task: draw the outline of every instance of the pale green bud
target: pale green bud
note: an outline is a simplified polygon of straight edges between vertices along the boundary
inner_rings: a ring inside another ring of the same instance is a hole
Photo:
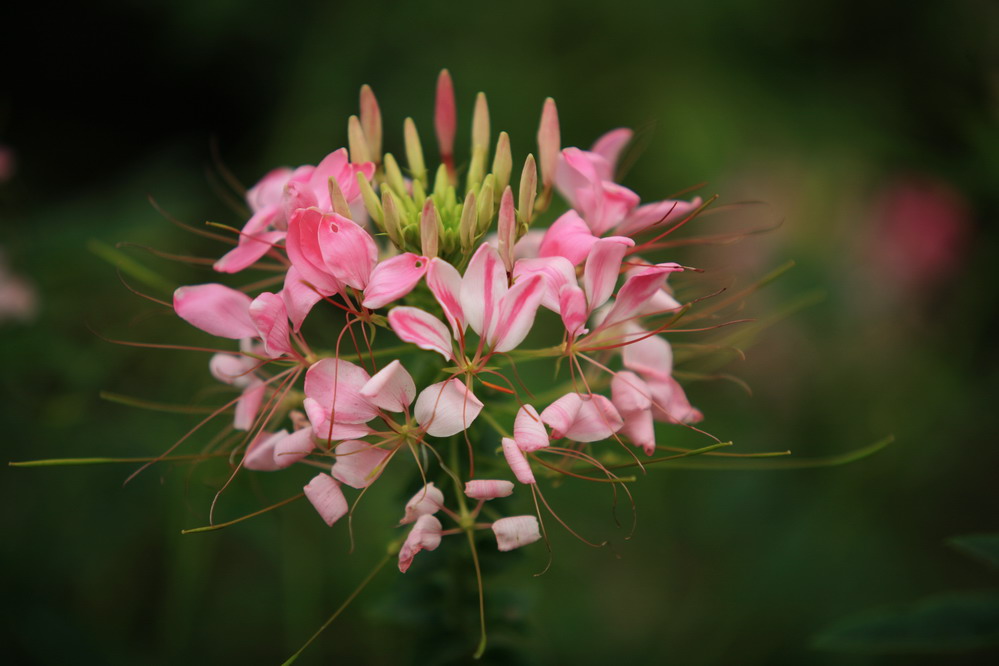
[[[348,124],[348,144],[350,161],[354,163],[360,163],[372,161],[372,155],[359,119],[357,116],[352,115],[349,119]]]
[[[427,172],[420,140],[415,123],[412,119],[407,117],[404,122],[404,139],[406,156],[408,165],[413,178],[426,184]]]
[[[396,195],[386,188],[382,190],[383,223],[383,227],[389,238],[398,248],[403,249],[403,246],[399,208],[396,203]]]
[[[395,192],[401,196],[406,196],[407,192],[406,183],[400,168],[394,157],[391,153],[386,153],[384,157],[384,169],[386,182]]]
[[[469,192],[464,199],[459,225],[460,240],[462,252],[470,253],[477,236],[477,218],[478,214],[476,204],[476,198],[474,193]]]
[[[383,224],[383,212],[381,204],[370,183],[363,173],[357,173],[357,179],[363,202],[368,213],[374,222],[381,228]]]
[[[425,203],[422,211],[420,223],[420,237],[422,253],[426,257],[431,258],[436,257],[438,253],[439,236],[442,229],[442,224],[438,213],[432,199],[428,198]]]
[[[537,169],[534,156],[529,154],[526,160],[521,176],[518,203],[518,213],[520,217],[520,221],[526,226],[530,224],[533,218],[535,201],[537,196]]]
[[[360,97],[360,121],[367,143],[370,155],[375,162],[380,161],[382,140],[382,119],[379,106],[372,90],[368,84],[361,86]]]
[[[500,132],[497,142],[496,149],[491,171],[495,178],[497,191],[501,191],[506,188],[509,183],[513,165],[509,135],[505,132]]]

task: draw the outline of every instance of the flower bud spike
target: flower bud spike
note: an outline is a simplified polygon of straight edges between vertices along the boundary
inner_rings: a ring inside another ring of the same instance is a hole
[[[441,160],[445,166],[451,182],[455,182],[455,173],[453,153],[457,123],[456,118],[456,105],[452,79],[447,69],[442,69],[437,80],[435,110],[435,129],[437,137]]]
[[[404,177],[394,157],[391,153],[386,153],[384,157],[384,167],[386,182],[397,194],[403,197],[407,196],[408,194]]]
[[[537,136],[542,187],[546,190],[550,190],[553,184],[558,159],[561,148],[560,129],[557,108],[553,99],[549,97],[545,101],[543,108],[540,124]]]
[[[382,129],[382,119],[380,109],[375,96],[370,86],[366,84],[361,87],[360,94],[360,122],[373,160],[377,163],[381,161]]]
[[[395,200],[395,195],[387,188],[382,191],[383,227],[390,240],[401,250],[402,246],[401,226],[399,210]]]
[[[450,183],[447,166],[442,163],[437,170],[435,177],[433,188],[433,194],[439,196],[443,196],[445,190],[450,186]]]
[[[476,199],[475,194],[471,192],[466,195],[463,206],[459,224],[460,242],[462,251],[469,254],[473,251],[475,242],[478,236],[477,231],[477,214]]]
[[[352,163],[358,164],[372,161],[372,156],[359,118],[353,115],[349,117],[348,128],[348,144],[350,159]]]
[[[505,131],[500,133],[498,138],[491,172],[495,178],[497,191],[503,191],[509,185],[512,168],[512,157],[509,136]]]
[[[500,256],[508,273],[512,272],[514,263],[514,248],[517,238],[517,225],[515,216],[514,201],[511,189],[508,185],[503,192],[500,205],[498,220],[498,248]]]
[[[419,181],[425,185],[427,182],[427,172],[420,140],[418,132],[415,123],[412,118],[407,117],[404,122],[404,140],[407,163],[413,178]]]
[[[332,206],[334,212],[348,219],[352,219],[351,211],[339,185],[338,181],[333,176],[328,179],[329,194]]]
[[[377,195],[375,193],[368,180],[363,173],[357,173],[357,179],[362,199],[366,209],[370,216],[380,228],[383,224],[383,211]]]
[[[427,197],[426,191],[423,183],[419,180],[414,180],[412,183],[412,199],[404,198],[403,201],[410,202],[417,209],[421,209]]]
[[[523,226],[529,226],[533,218],[535,201],[537,194],[537,169],[534,156],[529,154],[526,160],[521,176],[518,203],[518,213]]]
[[[490,121],[487,101],[484,92],[479,92],[476,98],[475,106],[473,114],[472,133],[472,151],[481,150],[488,154],[490,138]]]
[[[438,250],[439,230],[442,224],[439,215],[432,199],[428,198],[425,203],[421,214],[420,231],[422,254],[428,258],[432,258],[437,256]]]
[[[495,206],[494,194],[495,190],[495,178],[490,174],[484,181],[477,198],[478,204],[478,216],[477,235],[482,235],[491,227]]]

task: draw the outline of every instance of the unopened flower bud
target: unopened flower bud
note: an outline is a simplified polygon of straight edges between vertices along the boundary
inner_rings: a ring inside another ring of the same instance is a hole
[[[491,227],[495,204],[494,198],[495,186],[495,178],[490,174],[484,180],[477,199],[478,204],[477,229],[479,235],[483,234]]]
[[[338,181],[333,177],[328,178],[329,193],[333,211],[338,214],[349,219],[352,219],[351,211],[339,185]]]
[[[497,142],[494,158],[491,171],[495,178],[497,189],[501,191],[506,188],[509,183],[513,165],[509,135],[505,132],[500,132]]]
[[[382,227],[392,242],[401,249],[403,244],[402,240],[401,227],[399,208],[396,203],[395,196],[388,188],[382,189],[382,205],[384,217]]]
[[[348,144],[350,161],[354,163],[362,163],[372,161],[372,156],[360,121],[357,116],[352,115],[349,119],[348,124]]]
[[[498,248],[500,256],[508,272],[513,271],[514,259],[514,248],[517,238],[517,225],[515,216],[514,201],[511,188],[507,186],[503,192],[501,200],[498,218]]]
[[[550,189],[553,183],[559,154],[561,149],[560,130],[557,108],[553,99],[549,97],[544,104],[539,128],[537,136],[542,187],[546,190]]]
[[[518,206],[518,212],[520,216],[520,221],[525,227],[529,225],[533,217],[535,200],[537,195],[537,169],[535,159],[533,155],[528,155],[522,172],[519,191]]]
[[[459,225],[460,242],[462,250],[469,254],[473,249],[474,244],[478,237],[477,230],[477,215],[476,198],[473,192],[469,192],[464,199]]]
[[[437,210],[432,199],[428,198],[425,203],[422,211],[420,225],[420,233],[422,254],[428,258],[437,257],[440,228],[442,224]]]
[[[379,105],[373,92],[369,85],[365,84],[361,87],[360,96],[360,121],[372,159],[376,162],[380,161],[382,140],[382,119]]]
[[[453,157],[454,141],[456,130],[456,106],[453,85],[448,69],[443,69],[438,78],[437,83],[435,109],[435,127],[441,159],[446,166],[449,177],[454,180],[454,164]]]
[[[411,118],[407,117],[404,122],[404,139],[407,162],[413,179],[426,183],[427,173],[421,144],[415,123]]]

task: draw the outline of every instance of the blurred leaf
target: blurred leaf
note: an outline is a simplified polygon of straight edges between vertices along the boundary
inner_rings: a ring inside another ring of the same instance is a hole
[[[845,619],[827,628],[816,637],[814,644],[818,648],[839,651],[877,652],[883,653],[942,652],[970,650],[999,644],[999,593],[967,593],[928,598],[912,605],[872,610]]]
[[[999,568],[999,533],[983,533],[981,534],[973,534],[954,537],[948,540],[949,544],[959,550],[979,560]]]

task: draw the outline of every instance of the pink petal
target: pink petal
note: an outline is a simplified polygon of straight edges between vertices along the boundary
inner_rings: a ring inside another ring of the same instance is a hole
[[[215,283],[180,287],[174,293],[173,301],[174,309],[181,318],[196,327],[213,335],[234,339],[239,339],[256,337],[257,333],[249,314],[251,300],[248,295],[220,284]]]
[[[637,194],[627,188],[609,181],[602,181],[591,189],[583,190],[577,193],[577,208],[593,233],[599,236],[621,223],[638,204],[640,200]]]
[[[640,311],[645,304],[663,285],[669,273],[684,270],[677,263],[664,263],[649,267],[637,272],[626,280],[617,294],[613,306],[600,327],[608,327],[630,318]]]
[[[459,379],[451,379],[428,386],[418,396],[414,411],[417,422],[424,428],[427,434],[437,437],[447,437],[463,431],[476,419],[484,405]]]
[[[295,352],[291,345],[288,317],[284,302],[278,295],[265,291],[252,301],[249,310],[250,317],[256,329],[259,336],[263,341],[265,350],[268,356],[275,358],[283,355],[296,356]]]
[[[545,282],[541,275],[536,275],[514,285],[503,297],[495,323],[487,336],[493,350],[497,352],[505,352],[516,348],[525,338],[533,325],[537,311],[545,292]]]
[[[285,237],[285,231],[270,231],[250,236],[241,236],[238,245],[221,257],[212,267],[218,272],[233,274],[241,271],[252,265],[267,253],[274,245]]]
[[[514,256],[515,260],[520,260],[530,258],[537,258],[539,255],[539,249],[545,235],[545,231],[538,229],[531,229],[517,241],[514,250]]]
[[[648,382],[651,389],[653,402],[652,411],[653,415],[656,420],[677,424],[682,423],[696,423],[703,420],[703,414],[691,405],[682,387],[674,378],[670,377],[664,380],[656,378]]]
[[[616,285],[625,253],[629,247],[634,246],[634,241],[621,237],[611,237],[596,241],[592,247],[586,261],[583,278],[583,284],[590,312],[602,305],[609,299]]]
[[[399,524],[408,524],[417,520],[420,516],[433,514],[440,510],[444,503],[444,497],[442,491],[436,487],[433,482],[428,482],[425,487],[421,489],[406,503],[404,517]]]
[[[649,410],[651,406],[651,390],[644,380],[634,373],[627,371],[621,371],[615,374],[611,382],[612,401],[615,406],[622,414],[645,410]]]
[[[253,372],[256,362],[252,359],[235,354],[217,353],[210,359],[209,368],[211,373],[218,381],[243,389],[256,379]]]
[[[537,517],[532,515],[505,517],[492,523],[492,529],[496,536],[499,551],[506,552],[537,541],[541,538]]]
[[[613,180],[613,169],[617,163],[621,152],[630,141],[633,135],[632,130],[625,128],[618,128],[609,132],[598,138],[591,148],[591,152],[601,156],[610,167],[610,172],[600,174],[604,180]]]
[[[452,339],[446,326],[435,317],[418,308],[406,306],[400,306],[392,309],[388,315],[389,324],[398,337],[404,341],[417,345],[419,348],[438,352],[447,360],[453,360]]]
[[[305,395],[319,406],[325,419],[332,419],[335,423],[354,424],[363,424],[377,416],[377,409],[361,394],[361,390],[370,378],[366,371],[351,362],[330,358],[325,358],[312,365],[306,373],[304,387]],[[325,437],[326,433],[310,411],[309,415],[316,429],[318,436]]]
[[[322,293],[327,294],[339,293],[342,289],[342,285],[327,268],[319,245],[319,229],[325,217],[321,212],[313,208],[296,209],[290,218],[285,245],[288,256],[302,279],[309,283]]]
[[[460,291],[460,296],[463,313],[468,325],[480,336],[485,337],[499,314],[499,308],[501,300],[508,290],[507,274],[496,249],[484,242],[473,256],[465,272]]]
[[[570,210],[558,218],[547,231],[541,243],[538,253],[540,257],[562,256],[569,260],[574,266],[580,264],[588,255],[592,246],[598,239],[590,230],[579,214],[574,211]]]
[[[504,437],[501,441],[503,452],[507,462],[518,481],[524,484],[535,484],[536,481],[528,461],[524,453],[513,439]]]
[[[280,468],[286,468],[308,456],[315,448],[313,437],[313,427],[308,427],[298,430],[284,437],[275,443],[273,457],[276,466]]]
[[[364,291],[363,306],[372,309],[380,308],[410,293],[419,281],[427,271],[429,260],[425,257],[410,253],[405,253],[380,262],[372,272],[368,284]]]
[[[336,460],[331,469],[332,476],[340,482],[357,489],[362,489],[374,482],[383,471],[390,453],[373,445],[360,440],[348,440],[338,444],[335,450]]]
[[[513,431],[515,443],[523,452],[532,452],[550,445],[547,431],[536,409],[531,404],[525,404],[519,409],[515,419]]]
[[[579,442],[592,442],[606,439],[619,430],[623,423],[620,415],[610,400],[600,394],[586,395],[575,393],[569,393],[548,406],[540,415],[542,420],[552,428],[552,436],[557,439],[562,437]]]
[[[404,573],[408,570],[416,554],[423,550],[433,551],[439,546],[441,539],[442,526],[439,520],[432,515],[427,514],[419,517],[407,537],[399,552],[399,570]]]
[[[588,318],[588,309],[585,295],[582,289],[574,285],[567,285],[560,293],[560,312],[565,327],[570,336],[575,336],[585,333],[586,329],[584,327]]]
[[[459,273],[452,265],[438,258],[432,258],[426,277],[428,286],[441,306],[452,329],[455,339],[465,330],[466,324],[464,314],[461,306],[460,295],[462,281]]]
[[[282,430],[276,433],[270,433],[262,432],[258,434],[247,448],[243,458],[242,464],[244,468],[256,471],[274,471],[281,468],[275,461],[274,452],[276,443],[288,436],[287,431]]]
[[[625,329],[626,333],[623,341],[633,341],[621,348],[624,366],[630,370],[642,373],[647,376],[660,378],[664,380],[672,374],[673,356],[671,347],[667,340],[658,335],[652,335],[637,325],[630,325]]]
[[[668,222],[678,222],[702,205],[701,197],[697,197],[690,202],[671,200],[665,200],[635,207],[627,216],[616,229],[616,234],[634,236],[649,228]]]
[[[545,289],[541,305],[557,313],[560,312],[559,301],[559,294],[564,286],[576,286],[576,275],[573,266],[565,257],[559,256],[521,259],[516,262],[513,272],[514,282],[521,281],[532,275],[541,275],[545,281]]]
[[[403,412],[413,401],[416,396],[416,389],[415,384],[411,376],[398,360],[393,360],[372,377],[360,390],[360,394],[372,404],[382,409],[393,412]]]
[[[488,500],[510,496],[513,492],[515,486],[512,482],[505,480],[473,480],[466,482],[464,491],[467,496],[473,499]]]
[[[309,420],[313,425],[316,438],[323,442],[324,446],[329,450],[331,443],[349,439],[357,439],[369,435],[373,430],[363,423],[359,424],[330,423],[330,410],[311,398],[305,398],[302,403]]]
[[[310,174],[307,184],[314,197],[319,208],[325,212],[333,211],[329,195],[329,179],[335,179],[343,191],[343,185],[351,185],[348,151],[343,147],[325,156]]]
[[[252,428],[254,421],[265,396],[266,390],[266,386],[263,382],[256,380],[249,385],[243,392],[236,404],[233,427],[237,430],[248,431]]]
[[[630,440],[634,445],[642,448],[647,455],[653,455],[656,450],[655,434],[652,411],[647,409],[633,412],[621,412],[625,423],[619,432]]]
[[[280,167],[269,172],[257,183],[246,192],[246,200],[251,209],[255,213],[269,206],[280,206],[284,188],[292,174],[292,170],[287,167]]]
[[[284,282],[284,287],[280,293],[286,307],[286,311],[296,333],[300,330],[302,324],[314,305],[325,296],[330,296],[332,293],[322,293],[312,286],[306,283],[297,269],[292,265],[288,270]]]
[[[315,477],[303,488],[306,496],[323,519],[330,527],[338,520],[348,513],[349,509],[339,483],[327,474],[321,473]]]
[[[335,213],[323,217],[318,229],[318,240],[321,253],[327,269],[341,282],[361,291],[366,287],[377,260],[378,248],[370,234],[356,223]]]

